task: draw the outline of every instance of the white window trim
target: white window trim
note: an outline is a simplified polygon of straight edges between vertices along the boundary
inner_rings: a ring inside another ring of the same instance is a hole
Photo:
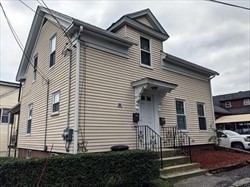
[[[1,124],[9,124],[10,120],[10,113],[8,113],[8,122],[7,123],[3,122],[2,123],[3,110],[11,110],[7,108],[1,108],[1,112],[0,119]]]
[[[231,101],[226,101],[225,104],[225,108],[231,108],[232,106]]]
[[[26,136],[30,136],[31,134],[32,125],[33,121],[33,103],[32,103],[28,105],[28,114],[27,119],[26,132]],[[30,116],[29,117],[30,113],[30,109],[32,108],[31,122],[30,133],[27,133],[28,127],[28,122],[30,119],[29,120]]]
[[[53,93],[52,92],[51,105],[51,116],[59,115],[60,111],[60,91],[61,90],[57,91]],[[53,96],[58,93],[59,95],[59,111],[53,112],[53,104],[55,104],[54,101],[54,97]]]
[[[199,131],[204,132],[204,131],[208,131],[207,120],[206,114],[205,103],[201,102],[197,102],[197,105],[195,106],[202,105],[203,105],[203,108],[204,116],[199,116],[198,111],[198,106],[197,108],[198,122],[199,127]],[[200,129],[199,118],[200,117],[204,117],[206,122],[206,129],[204,130],[205,129]]]
[[[38,64],[38,54],[36,54],[33,58],[33,77],[32,81],[33,79],[32,83],[36,82],[37,78],[37,74]],[[36,79],[34,79],[34,75],[35,71],[34,72],[35,68],[34,70],[35,64],[35,60],[37,57],[37,61],[36,74]]]
[[[249,106],[250,104],[250,99],[248,98],[246,99],[244,99],[243,104],[245,106]]]
[[[175,99],[175,105],[176,117],[177,129],[184,132],[188,132],[187,116],[186,111],[186,104],[185,100],[181,99]],[[186,129],[178,129],[178,122],[177,115],[181,116],[185,116],[185,119]],[[176,105],[176,101],[180,101],[183,102],[184,114],[177,114]]]
[[[55,51],[56,52],[56,48],[57,44],[56,46],[57,42],[57,34],[54,34],[50,39],[49,41],[50,43],[49,57],[49,69],[50,69],[55,66],[55,62],[51,67],[50,64],[50,58],[51,54]],[[52,49],[52,40],[55,36],[56,40],[55,45],[55,49],[53,52]],[[56,60],[56,55],[55,58]]]
[[[152,39],[146,36],[142,35],[140,35],[139,42],[139,47],[140,61],[140,66],[143,67],[150,69],[153,69],[152,54]],[[141,51],[148,52],[148,51],[141,49],[141,37],[149,40],[149,46],[150,60],[150,66],[146,65],[142,63],[141,52]]]

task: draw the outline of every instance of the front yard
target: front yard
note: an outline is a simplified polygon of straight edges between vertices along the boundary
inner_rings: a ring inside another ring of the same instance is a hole
[[[210,169],[216,169],[221,167],[225,167],[231,165],[240,163],[248,161],[250,161],[250,153],[242,153],[224,150],[202,150],[200,151],[192,151],[192,158],[193,162],[202,164],[201,165],[201,168]]]

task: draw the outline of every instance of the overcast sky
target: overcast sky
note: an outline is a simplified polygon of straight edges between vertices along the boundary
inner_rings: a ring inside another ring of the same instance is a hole
[[[149,8],[171,37],[164,43],[164,51],[197,64],[207,67],[220,73],[221,74],[212,80],[213,95],[250,90],[250,11],[201,0],[185,0],[179,1],[175,0],[149,1],[86,1],[82,0],[74,1],[58,1],[44,0],[50,8],[89,23],[105,29],[125,14],[144,9]],[[0,13],[0,80],[14,81],[21,58],[22,52],[15,41],[9,29],[1,10]],[[25,45],[34,15],[34,13],[17,0],[0,0],[14,28],[24,45]],[[236,1],[230,0],[220,0],[222,1],[247,7],[250,7],[250,0],[240,0]],[[38,1],[28,1],[24,1],[35,10],[38,4]]]

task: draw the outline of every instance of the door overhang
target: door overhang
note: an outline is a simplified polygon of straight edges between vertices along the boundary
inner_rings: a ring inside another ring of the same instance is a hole
[[[139,101],[141,97],[141,95],[144,91],[145,90],[151,91],[156,94],[157,94],[159,102],[158,105],[162,104],[161,103],[161,100],[164,98],[167,93],[169,93],[177,87],[179,85],[163,81],[150,78],[147,77],[136,81],[133,81],[131,84],[132,86],[135,90],[135,104],[136,112],[138,112],[139,114],[140,109],[139,105]],[[158,106],[159,108],[161,107],[159,106]]]

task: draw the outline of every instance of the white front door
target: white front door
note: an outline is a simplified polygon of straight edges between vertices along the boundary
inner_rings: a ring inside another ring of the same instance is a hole
[[[142,96],[141,94],[140,107],[140,118],[139,125],[146,125],[153,129],[154,131],[157,129],[155,129],[154,106],[154,102],[153,95],[147,94],[143,94]]]

